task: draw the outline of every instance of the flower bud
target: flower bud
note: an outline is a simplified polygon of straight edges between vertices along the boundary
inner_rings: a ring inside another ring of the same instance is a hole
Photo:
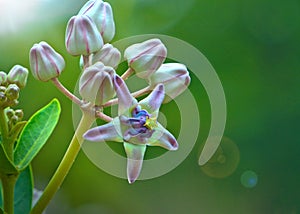
[[[7,108],[5,111],[6,115],[8,119],[12,118],[15,114],[14,110],[10,108]]]
[[[7,74],[5,72],[1,71],[0,72],[0,85],[5,85],[7,81]]]
[[[6,91],[6,87],[4,86],[0,86],[0,92],[5,92]]]
[[[88,16],[84,15],[80,15],[76,16],[73,16],[69,21],[67,25],[66,33],[65,38],[65,45],[67,50],[70,54],[75,56],[80,55],[88,55],[101,49],[103,45],[103,40],[94,22]]]
[[[7,88],[5,92],[6,97],[10,100],[15,100],[19,98],[19,91],[20,91],[19,87],[15,84],[10,84]]]
[[[86,15],[92,19],[96,25],[98,30],[100,33],[105,43],[106,43],[110,42],[113,38],[115,34],[115,24],[114,22],[112,9],[110,4],[101,0],[90,0],[82,7],[78,14],[79,15]]]
[[[189,73],[185,65],[177,63],[166,63],[161,66],[149,79],[149,83],[151,87],[152,88],[153,88],[158,84],[162,83],[165,87],[165,94],[167,95],[164,100],[164,104],[170,101],[183,92],[188,86],[190,82],[190,78]]]
[[[15,114],[18,118],[19,120],[23,120],[22,119],[24,116],[23,110],[21,109],[17,109],[16,111],[15,109]]]
[[[0,92],[0,106],[4,103],[6,102],[7,98],[4,92]]]
[[[141,43],[135,44],[130,46],[125,50],[124,57],[128,62],[128,66],[135,71],[138,77],[146,79],[158,69],[162,64],[166,58],[167,54],[167,50],[163,43],[158,39],[151,39]]]
[[[62,56],[55,51],[52,47],[45,42],[41,42],[38,44],[36,44],[31,48],[30,53],[30,67],[33,75],[35,79],[42,81],[47,81],[51,79],[59,76],[63,70],[65,66],[65,62]]]
[[[97,63],[85,69],[82,76],[81,77],[79,83],[79,92],[83,99],[92,103],[99,105],[103,104],[113,97],[115,93],[113,85],[113,76],[115,73],[114,69],[110,67],[104,66],[104,64],[100,62]]]
[[[109,66],[115,69],[117,68],[119,64],[121,59],[121,55],[120,51],[116,48],[114,48],[110,43],[109,45],[108,43],[104,45],[102,49],[92,55],[91,60],[92,64],[94,64],[98,62],[102,62],[105,66]],[[83,57],[81,57],[80,60],[80,67],[83,68]]]
[[[27,82],[28,73],[28,69],[24,67],[19,65],[15,65],[10,71],[8,74],[7,79],[9,83],[13,83],[17,85],[18,85],[19,88],[24,88]]]

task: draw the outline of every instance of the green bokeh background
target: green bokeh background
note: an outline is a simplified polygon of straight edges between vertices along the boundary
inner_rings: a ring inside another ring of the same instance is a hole
[[[117,31],[114,41],[138,34],[153,33],[169,35],[188,42],[202,52],[209,60],[218,74],[223,85],[227,100],[228,114],[225,136],[229,138],[238,146],[240,154],[240,162],[234,173],[228,177],[220,179],[207,176],[197,164],[198,158],[210,125],[210,111],[208,98],[204,89],[195,77],[189,87],[198,102],[201,119],[200,134],[192,152],[175,170],[161,177],[150,180],[138,181],[131,186],[125,180],[114,177],[100,170],[90,162],[83,152],[80,153],[75,164],[46,213],[124,213],[139,214],[166,213],[245,214],[284,213],[293,214],[300,213],[300,142],[299,138],[300,100],[299,92],[300,74],[300,2],[296,0],[281,1],[277,0],[249,0],[245,1],[233,0],[190,0],[180,1],[164,0],[110,0],[115,16]],[[69,18],[76,13],[85,1],[57,0],[32,1],[32,0],[15,1],[14,6],[7,9],[8,0],[0,0],[1,13],[8,14],[12,17],[17,17],[17,21],[12,22],[8,16],[0,15],[0,69],[7,72],[15,63],[29,67],[28,52],[33,44],[42,40],[46,41],[62,54],[67,62],[66,69],[60,78],[67,88],[73,89],[79,76],[78,59],[67,54],[64,45],[65,26]],[[24,109],[25,119],[56,96],[61,101],[62,113],[59,125],[47,144],[33,162],[35,185],[38,189],[43,189],[59,163],[73,134],[71,103],[56,90],[51,83],[38,82],[30,75],[27,86],[22,92],[19,107]],[[254,188],[246,188],[239,182],[242,175],[247,169],[257,173],[258,181]],[[165,106],[163,110],[171,117],[172,103]],[[22,4],[29,7],[20,9]],[[30,20],[26,22],[28,16],[32,16]]]

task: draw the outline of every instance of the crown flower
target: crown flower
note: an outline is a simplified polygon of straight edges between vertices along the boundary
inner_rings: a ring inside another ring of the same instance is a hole
[[[33,75],[35,79],[42,81],[48,81],[51,79],[59,76],[63,70],[65,66],[65,62],[62,56],[58,53],[48,44],[47,43],[42,41],[38,44],[34,44],[30,51],[30,67]]]
[[[161,66],[156,72],[149,77],[149,83],[151,88],[153,88],[157,85],[162,83],[165,87],[165,93],[167,96],[165,97],[163,102],[166,103],[170,101],[179,95],[187,88],[190,83],[191,77],[190,79],[189,73],[185,65],[178,63],[166,63]]]
[[[100,33],[105,43],[110,42],[113,38],[115,34],[115,26],[112,9],[109,3],[105,2],[101,0],[90,0],[82,7],[78,14],[79,15],[86,15],[92,19],[96,25],[98,30]]]
[[[162,64],[166,58],[167,54],[167,50],[163,43],[158,39],[151,39],[144,42],[135,44],[132,45],[127,48],[124,53],[124,57],[127,61],[128,62],[128,66],[135,71],[138,77],[146,79],[156,71]]]
[[[114,84],[118,99],[119,99],[118,112],[119,116],[115,118],[110,122],[104,125],[93,128],[86,132],[83,137],[90,141],[97,142],[114,141],[123,143],[127,157],[127,175],[129,183],[133,183],[138,177],[140,173],[145,152],[147,146],[159,146],[169,150],[177,150],[178,144],[174,136],[160,124],[157,121],[158,114],[160,106],[164,98],[164,86],[161,84],[157,85],[151,93],[145,98],[139,102],[131,95],[124,81],[119,76],[115,75],[114,78]]]
[[[70,54],[75,56],[80,55],[88,55],[101,49],[103,45],[103,40],[95,24],[92,19],[85,15],[76,15],[78,16],[73,16],[69,21],[67,25],[65,39],[65,45],[67,50]]]

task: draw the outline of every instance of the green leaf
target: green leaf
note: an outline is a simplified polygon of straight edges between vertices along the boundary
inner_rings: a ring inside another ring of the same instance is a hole
[[[8,158],[6,153],[3,147],[3,145],[0,141],[0,174],[14,174],[18,172],[18,171],[14,165],[9,158]]]
[[[26,125],[27,121],[22,121],[17,123],[16,123],[14,127],[12,129],[9,134],[9,139],[10,137],[11,142],[15,142],[20,133],[24,127]]]
[[[33,181],[31,168],[29,165],[26,169],[21,172],[16,183],[14,193],[14,213],[17,214],[27,214],[30,212],[32,203],[33,189]],[[4,208],[3,207],[3,203],[2,194],[0,194],[0,209]],[[0,193],[2,192],[2,188],[0,183]],[[1,210],[0,213],[1,214]]]
[[[21,170],[28,166],[32,160],[37,154],[46,142],[49,137],[53,131],[58,121],[60,113],[60,105],[57,99],[53,99],[48,105],[41,109],[32,116],[27,123],[21,133],[16,146],[14,154],[14,162],[17,168]]]
[[[30,212],[32,203],[33,188],[33,184],[32,173],[30,165],[29,164],[20,174],[18,179],[16,183],[14,194],[14,213],[17,214],[27,214]]]

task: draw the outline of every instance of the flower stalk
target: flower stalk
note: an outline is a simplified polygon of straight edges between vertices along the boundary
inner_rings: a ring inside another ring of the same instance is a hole
[[[76,104],[80,106],[81,106],[82,103],[80,99],[73,94],[66,88],[63,85],[58,79],[59,78],[54,78],[50,80],[52,81],[52,83],[56,86],[59,91],[60,91],[68,98]]]
[[[94,115],[93,115],[88,112],[83,111],[83,115],[75,133],[67,150],[61,162],[52,178],[39,199],[31,211],[31,214],[40,214],[46,208],[48,204],[63,182],[65,178],[72,166],[80,150],[82,144],[84,140],[82,136],[91,126],[95,119]]]

